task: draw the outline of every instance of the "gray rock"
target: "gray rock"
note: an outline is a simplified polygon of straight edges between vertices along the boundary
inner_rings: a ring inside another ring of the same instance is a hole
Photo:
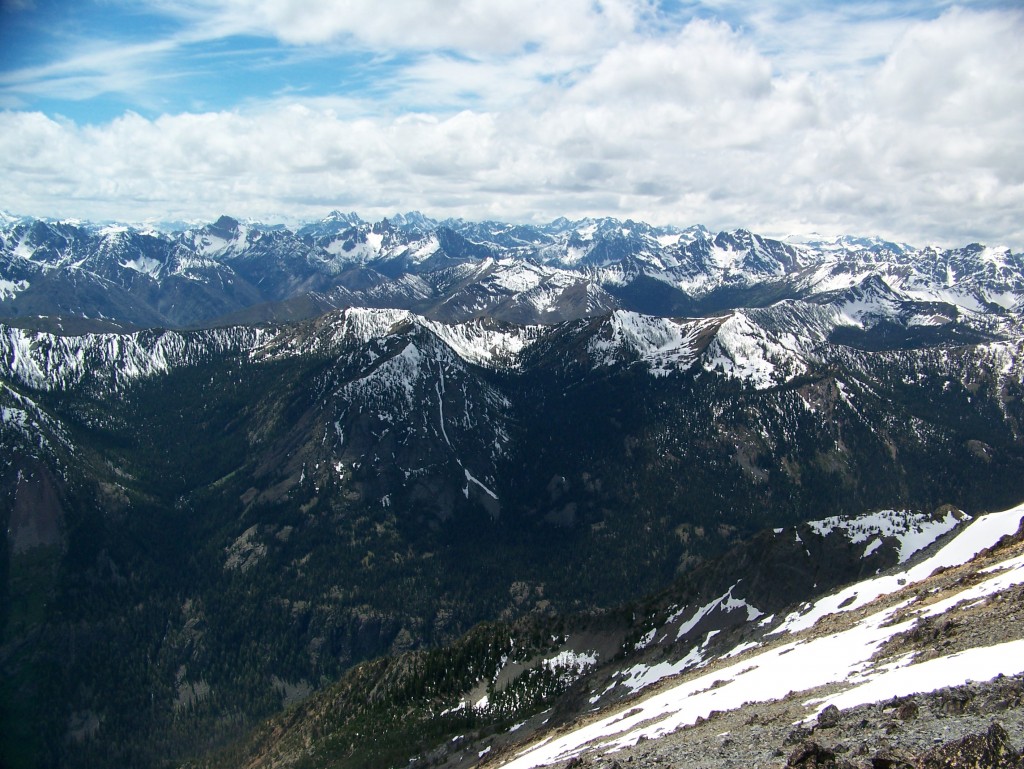
[[[817,719],[817,726],[821,728],[831,728],[838,725],[840,718],[840,712],[837,706],[833,705],[829,705],[821,711]]]

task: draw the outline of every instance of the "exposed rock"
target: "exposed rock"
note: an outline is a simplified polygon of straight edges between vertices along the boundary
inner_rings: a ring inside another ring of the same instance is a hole
[[[966,692],[960,691],[952,691],[944,694],[940,699],[939,707],[943,714],[951,716],[961,715],[965,712],[969,703],[969,697]]]
[[[1020,753],[1011,746],[1009,735],[999,723],[992,723],[987,732],[969,735],[959,740],[950,742],[924,754],[918,762],[919,769],[1021,769],[1024,765]]]
[[[786,744],[793,744],[800,743],[806,740],[810,737],[811,731],[799,726],[789,732],[785,740]]]
[[[917,703],[912,700],[902,703],[897,710],[897,714],[900,719],[904,721],[909,721],[914,719],[918,716],[920,709]]]
[[[870,759],[870,765],[871,769],[915,769],[914,764],[902,756],[887,751],[883,751]]]
[[[790,754],[786,767],[793,769],[855,769],[853,764],[844,759],[838,758],[833,750],[828,749],[816,742],[810,741],[804,743]]]
[[[817,726],[821,728],[831,728],[837,725],[840,719],[840,710],[834,705],[829,705],[818,715],[817,722]]]

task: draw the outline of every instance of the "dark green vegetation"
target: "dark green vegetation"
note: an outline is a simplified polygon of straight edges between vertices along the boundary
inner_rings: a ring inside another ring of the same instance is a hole
[[[547,614],[610,608],[688,577],[697,564],[765,527],[889,506],[932,508],[948,502],[973,512],[1008,506],[1024,496],[1024,412],[1019,385],[975,347],[869,352],[837,346],[824,351],[816,368],[765,390],[700,367],[658,378],[624,352],[615,365],[593,367],[587,349],[602,320],[566,323],[528,349],[518,370],[488,370],[464,362],[425,327],[403,320],[366,340],[340,326],[340,315],[284,329],[269,343],[207,331],[184,336],[203,352],[148,377],[110,377],[126,359],[95,360],[82,377],[56,389],[36,389],[6,373],[0,391],[3,407],[39,415],[31,433],[4,426],[2,522],[22,538],[3,553],[2,762],[5,766],[164,767],[229,745],[285,703],[336,680],[361,661],[450,643],[481,621],[533,616],[537,632],[522,654],[545,648]],[[379,766],[406,759],[455,727],[496,728],[506,725],[499,707],[487,725],[467,711],[443,721],[399,719],[403,702],[462,691],[469,675],[487,675],[504,640],[499,626],[485,626],[453,648],[367,663],[366,682],[400,674],[401,684],[376,701],[352,677],[337,695],[343,718],[332,749],[341,766]],[[556,677],[523,681],[520,699],[538,706],[561,686]],[[26,540],[30,523],[42,529],[39,542]],[[363,737],[375,729],[381,737],[372,751]],[[138,342],[151,351],[158,334]]]
[[[683,657],[713,627],[723,651],[750,632],[747,612],[710,614],[684,635],[666,628],[671,616],[679,617],[681,606],[695,609],[736,590],[740,573],[744,599],[771,613],[896,564],[898,553],[889,543],[865,559],[862,546],[841,535],[823,536],[806,524],[791,529],[762,532],[687,572],[666,591],[609,611],[562,615],[535,613],[511,622],[481,624],[444,648],[394,655],[358,665],[337,682],[264,723],[245,738],[201,760],[189,762],[188,769],[283,766],[324,768],[465,766],[475,764],[482,745],[512,748],[538,731],[572,723],[599,701],[605,706],[626,692],[617,688],[617,670],[637,664],[654,664]],[[598,661],[575,668],[557,651],[594,648]],[[662,628],[664,636],[652,644],[649,629]]]
[[[499,689],[494,683],[504,660],[523,663],[555,648],[565,632],[584,626],[581,618],[571,621],[536,616],[511,623],[488,623],[480,625],[450,645],[440,649],[406,653],[361,664],[344,676],[342,681],[261,727],[245,740],[218,752],[194,766],[239,766],[255,758],[287,761],[288,765],[355,769],[408,764],[410,758],[418,756],[422,764],[430,763],[432,750],[460,735],[482,736],[509,729],[519,720],[536,714],[567,690],[573,679],[557,668],[532,669]],[[474,687],[481,678],[489,683],[480,689],[490,698],[488,708],[475,709],[459,699]]]

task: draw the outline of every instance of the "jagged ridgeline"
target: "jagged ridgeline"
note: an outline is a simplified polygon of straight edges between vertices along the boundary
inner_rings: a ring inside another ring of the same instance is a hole
[[[802,298],[851,287],[875,275],[896,298],[936,303],[933,321],[916,326],[911,339],[948,323],[950,305],[972,311],[1019,311],[1024,293],[1024,257],[1006,249],[969,245],[958,249],[918,248],[877,239],[842,238],[795,243],[777,241],[742,230],[715,234],[700,225],[684,229],[611,219],[558,220],[539,226],[457,220],[435,221],[415,212],[368,224],[354,214],[337,214],[294,230],[282,226],[240,222],[225,216],[206,226],[145,228],[20,219],[0,214],[0,317],[71,332],[129,326],[174,328],[312,318],[332,309],[356,306],[407,309],[436,320],[457,322],[486,316],[517,323],[550,323],[605,314],[615,308],[662,316],[694,316],[740,307],[766,306],[786,298]],[[882,338],[890,345],[901,337],[889,335]]]
[[[0,341],[0,504],[8,540],[3,559],[3,759],[8,765],[161,766],[228,743],[264,717],[324,686],[361,661],[450,642],[481,621],[605,608],[659,590],[763,528],[894,506],[930,511],[948,502],[971,512],[1009,507],[1024,496],[1020,257],[980,247],[929,253],[876,242],[794,247],[745,234],[658,230],[633,223],[555,223],[544,229],[434,222],[411,216],[372,225],[340,216],[297,233],[228,221],[171,235],[38,222],[17,222],[4,231]],[[625,310],[645,303],[680,316],[727,305],[756,304],[689,319]],[[104,324],[210,326],[191,330],[98,331]],[[652,278],[655,255],[676,281]],[[399,286],[419,292],[413,313]],[[230,312],[238,322],[211,327]]]

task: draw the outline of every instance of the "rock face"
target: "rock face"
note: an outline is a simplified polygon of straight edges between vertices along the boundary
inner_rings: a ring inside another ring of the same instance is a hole
[[[916,763],[917,769],[1019,769],[1024,766],[1021,755],[1012,745],[1008,733],[1001,724],[994,722],[987,732],[970,735],[958,740],[947,743],[922,755]]]
[[[882,752],[866,760],[855,762],[841,756],[837,756],[836,752],[813,741],[805,742],[791,753],[786,764],[787,769],[1020,769],[1024,764],[1018,751],[1014,748],[1004,727],[994,721],[986,732],[973,734],[954,740],[914,757],[908,757],[892,751]]]
[[[972,734],[957,740],[953,740],[913,758],[906,757],[892,751],[882,752],[864,761],[855,762],[837,755],[836,752],[813,741],[805,742],[791,753],[786,764],[787,769],[1020,769],[1023,765],[1020,753],[1012,746],[1008,733],[999,723],[993,722],[987,732]]]
[[[792,752],[787,760],[786,767],[790,769],[854,769],[855,765],[844,759],[838,759],[834,751],[828,749],[813,741],[804,743]]]
[[[829,705],[818,715],[817,722],[818,727],[827,729],[835,726],[839,723],[840,717],[840,710],[834,705]]]

